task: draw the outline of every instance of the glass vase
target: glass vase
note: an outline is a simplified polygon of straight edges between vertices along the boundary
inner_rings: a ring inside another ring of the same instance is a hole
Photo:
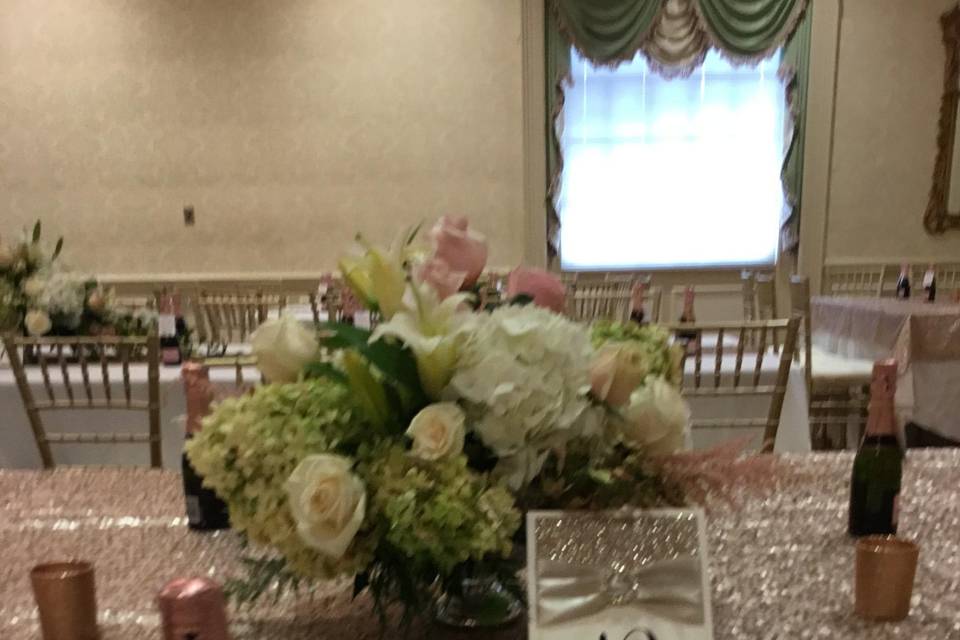
[[[506,626],[516,621],[523,612],[523,604],[494,577],[490,576],[464,578],[460,582],[460,593],[446,592],[442,593],[435,602],[434,617],[440,624],[461,629],[487,629]]]

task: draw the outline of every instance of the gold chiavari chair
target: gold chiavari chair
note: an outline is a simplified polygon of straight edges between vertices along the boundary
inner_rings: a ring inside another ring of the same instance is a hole
[[[479,308],[483,309],[489,306],[495,307],[505,302],[509,273],[503,272],[494,272],[492,271],[483,273],[478,281],[479,299]]]
[[[656,323],[660,321],[662,304],[663,293],[662,288],[656,286],[652,286],[652,276],[648,275],[643,275],[637,276],[630,274],[606,273],[603,278],[604,283],[614,283],[629,284],[631,292],[635,286],[642,283],[646,286],[644,297],[644,309],[646,321]],[[630,309],[627,310],[629,315]]]
[[[249,381],[246,377],[245,370],[256,367],[257,361],[256,355],[248,354],[243,355],[227,356],[218,356],[202,358],[195,360],[212,371],[215,370],[228,370],[234,372],[234,383],[237,390],[247,389],[249,385],[266,384],[264,377],[258,372],[255,380]]]
[[[24,337],[5,335],[3,340],[24,406],[44,467],[49,469],[55,467],[50,444],[128,444],[145,443],[149,445],[150,465],[156,468],[162,466],[160,421],[159,366],[159,338],[154,334],[147,336],[123,337],[111,336],[67,337]],[[41,416],[43,412],[86,409],[142,411],[148,415],[148,433],[47,433]],[[145,355],[147,368],[147,400],[133,398],[129,364]],[[40,371],[45,398],[36,396],[31,388],[24,362],[24,352],[32,354]],[[111,385],[111,366],[115,367],[119,359],[122,396]]]
[[[197,323],[198,342],[206,346],[208,350],[223,355],[231,344],[247,343],[252,332],[273,313],[280,314],[286,306],[286,297],[282,294],[265,294],[259,291],[243,293],[215,293],[201,292],[196,299],[195,319]]]
[[[936,280],[937,300],[951,302],[957,299],[957,294],[960,290],[960,264],[952,263],[936,263],[933,265]],[[910,274],[912,289],[912,296],[919,299],[926,294],[922,289],[923,279],[929,265],[922,264],[912,266]]]
[[[569,285],[567,299],[568,315],[575,320],[588,322],[601,319],[620,321],[628,321],[630,315],[631,295],[634,279],[621,281],[607,282],[589,282],[581,280]]]
[[[943,299],[951,301],[958,301],[957,295],[960,293],[960,264],[940,264],[935,266],[938,292],[938,299],[940,299],[940,292],[943,291]]]
[[[659,323],[661,319],[661,315],[663,291],[660,287],[652,286],[647,289],[645,301],[646,303],[647,319],[653,323]]]
[[[732,429],[764,428],[761,452],[772,452],[775,443],[797,339],[799,318],[774,320],[713,323],[677,323],[665,326],[674,333],[695,336],[684,355],[682,394],[689,398],[723,398],[768,397],[770,404],[766,417],[742,418],[698,418],[691,421],[691,428],[696,429],[727,428]],[[772,350],[776,335],[782,335],[784,339],[777,346],[779,352],[776,376],[772,383],[765,383],[762,376],[764,360]],[[692,358],[694,362],[691,385],[686,363]]]
[[[866,362],[859,372],[853,367],[832,371],[824,364],[824,358],[815,357],[812,342],[812,333],[809,280],[804,276],[791,276],[791,314],[800,320],[800,337],[797,361],[802,361],[807,392],[812,444],[815,449],[845,449],[847,444],[847,428],[853,424],[860,432],[865,428],[869,398],[869,389],[871,374],[870,364]]]
[[[309,312],[311,320],[315,325],[320,323],[321,319],[321,305],[318,293],[316,289],[307,290],[291,289],[284,289],[279,295],[284,301],[284,308],[289,312],[294,309],[298,308]]]
[[[823,288],[825,295],[834,296],[880,297],[883,292],[883,287],[886,276],[886,265],[861,265],[859,266],[827,266],[824,271],[824,284]]]

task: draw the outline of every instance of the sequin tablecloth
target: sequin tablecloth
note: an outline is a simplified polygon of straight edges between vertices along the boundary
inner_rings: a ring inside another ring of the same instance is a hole
[[[786,455],[778,459],[775,485],[765,498],[744,499],[739,509],[715,506],[708,515],[708,535],[716,638],[720,640],[890,638],[922,640],[960,639],[960,450],[910,451],[904,476],[900,533],[919,542],[921,552],[911,617],[895,625],[860,622],[852,613],[853,544],[845,535],[850,454]],[[39,638],[27,571],[38,561],[78,557],[95,563],[103,640],[160,639],[153,597],[166,581],[179,575],[209,575],[221,581],[239,571],[239,543],[233,533],[199,534],[185,527],[179,476],[169,471],[71,468],[49,472],[0,470],[0,639],[15,640]],[[378,639],[379,627],[368,598],[351,601],[349,582],[321,584],[312,595],[291,596],[231,614],[235,640]],[[432,627],[414,629],[411,638],[513,640],[526,637],[523,623],[494,633],[459,634]],[[385,636],[397,637],[393,624]]]

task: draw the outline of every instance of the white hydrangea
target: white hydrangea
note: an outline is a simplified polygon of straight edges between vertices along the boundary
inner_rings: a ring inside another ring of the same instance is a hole
[[[89,279],[86,276],[63,270],[55,270],[48,277],[42,292],[37,297],[36,306],[52,316],[56,316],[69,326],[73,327],[79,324],[83,313],[86,296],[85,282]]]
[[[515,488],[527,482],[538,473],[546,451],[580,434],[588,407],[589,367],[593,352],[586,327],[551,312],[534,306],[507,306],[488,314],[475,314],[462,329],[467,334],[454,375],[444,394],[447,398],[459,400],[467,409],[470,427],[501,459],[501,470]]]

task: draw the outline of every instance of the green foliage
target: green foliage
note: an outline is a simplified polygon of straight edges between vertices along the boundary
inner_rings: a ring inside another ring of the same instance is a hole
[[[269,589],[274,588],[274,604],[278,601],[283,594],[289,591],[296,592],[301,588],[303,580],[299,575],[290,571],[285,560],[281,558],[265,558],[243,557],[241,563],[245,569],[245,575],[244,579],[232,578],[226,581],[224,590],[226,596],[232,599],[238,606],[251,605],[261,598]]]
[[[402,436],[414,415],[428,403],[420,379],[414,354],[398,340],[389,337],[370,342],[371,332],[345,323],[325,323],[320,326],[318,335],[321,345],[335,352],[336,364],[319,362],[308,365],[305,372],[308,377],[326,377],[349,387],[359,408],[381,435]]]
[[[682,488],[668,483],[656,467],[641,453],[619,445],[607,451],[598,451],[593,443],[581,439],[569,442],[563,459],[552,453],[538,477],[517,499],[523,509],[615,509],[627,506],[646,508],[683,506],[686,502]]]
[[[305,379],[327,379],[331,381],[345,385],[349,383],[347,376],[332,363],[323,361],[315,361],[308,364],[304,369],[303,374]]]

